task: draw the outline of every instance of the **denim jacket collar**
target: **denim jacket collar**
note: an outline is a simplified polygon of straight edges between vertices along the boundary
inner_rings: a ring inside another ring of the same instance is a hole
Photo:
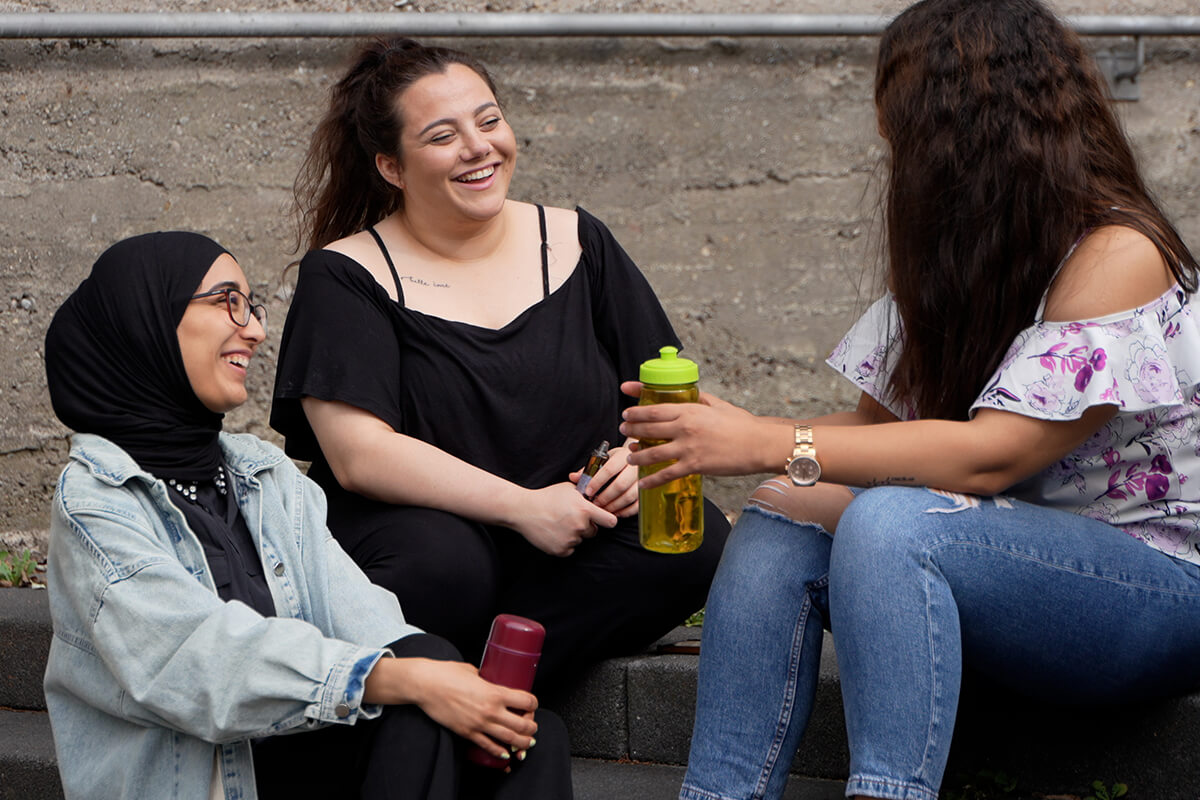
[[[82,462],[97,479],[114,486],[120,486],[134,478],[152,484],[158,479],[140,467],[128,453],[109,440],[94,434],[75,434],[72,438],[71,458]],[[286,458],[278,449],[266,447],[257,437],[237,436],[237,446],[232,446],[233,435],[221,433],[220,440],[226,467],[229,471],[244,478],[250,478],[266,470],[276,467]]]

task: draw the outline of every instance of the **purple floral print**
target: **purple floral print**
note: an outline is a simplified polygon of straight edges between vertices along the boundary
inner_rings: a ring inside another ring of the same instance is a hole
[[[1007,492],[1017,498],[1090,516],[1113,524],[1155,548],[1179,558],[1200,563],[1200,407],[1200,328],[1192,313],[1189,296],[1174,288],[1146,306],[1099,319],[1063,323],[1038,321],[1018,335],[1003,357],[1000,367],[976,400],[973,408],[994,408],[1046,420],[1074,420],[1093,405],[1111,405],[1118,409],[1111,420],[1060,461]],[[901,418],[912,418],[911,410],[894,408],[888,397],[888,382],[894,361],[885,358],[888,342],[900,341],[893,301],[888,296],[876,303],[839,344],[828,363]]]
[[[1135,342],[1129,351],[1126,373],[1131,382],[1138,397],[1148,403],[1168,403],[1176,397],[1177,387],[1173,371],[1168,364],[1164,350],[1151,344],[1145,345]]]

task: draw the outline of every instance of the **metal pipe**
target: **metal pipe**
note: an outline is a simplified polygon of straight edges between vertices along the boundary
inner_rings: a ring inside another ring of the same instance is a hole
[[[177,13],[0,13],[0,38],[48,39],[131,38],[342,37],[393,35],[470,37],[677,36],[772,36],[867,36],[881,34],[889,18],[874,15],[571,13],[425,13],[403,12],[314,13],[238,12]],[[1200,36],[1200,16],[1069,16],[1066,22],[1084,35]]]

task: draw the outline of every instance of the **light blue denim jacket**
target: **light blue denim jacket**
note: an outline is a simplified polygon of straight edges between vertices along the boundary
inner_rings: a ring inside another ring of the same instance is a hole
[[[73,437],[69,461],[59,480],[53,504],[47,580],[54,633],[44,684],[66,798],[208,798],[216,751],[227,800],[256,799],[249,739],[376,716],[379,707],[362,705],[364,680],[389,643],[419,630],[405,623],[394,594],[372,585],[327,532],[324,494],[278,449],[250,435],[220,435],[230,484],[259,551],[278,617],[264,618],[240,602],[225,602],[218,598],[200,543],[166,493],[168,489],[109,440],[81,433]]]

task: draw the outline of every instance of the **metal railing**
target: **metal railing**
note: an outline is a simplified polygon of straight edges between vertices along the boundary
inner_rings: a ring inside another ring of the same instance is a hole
[[[700,36],[717,37],[870,36],[880,34],[891,18],[871,15],[576,13],[427,13],[398,11],[362,13],[213,12],[195,13],[0,13],[0,38],[18,39],[161,38],[318,37],[322,38],[392,35],[467,37],[595,37]],[[1200,16],[1067,16],[1067,22],[1080,34],[1102,36],[1200,36]]]

